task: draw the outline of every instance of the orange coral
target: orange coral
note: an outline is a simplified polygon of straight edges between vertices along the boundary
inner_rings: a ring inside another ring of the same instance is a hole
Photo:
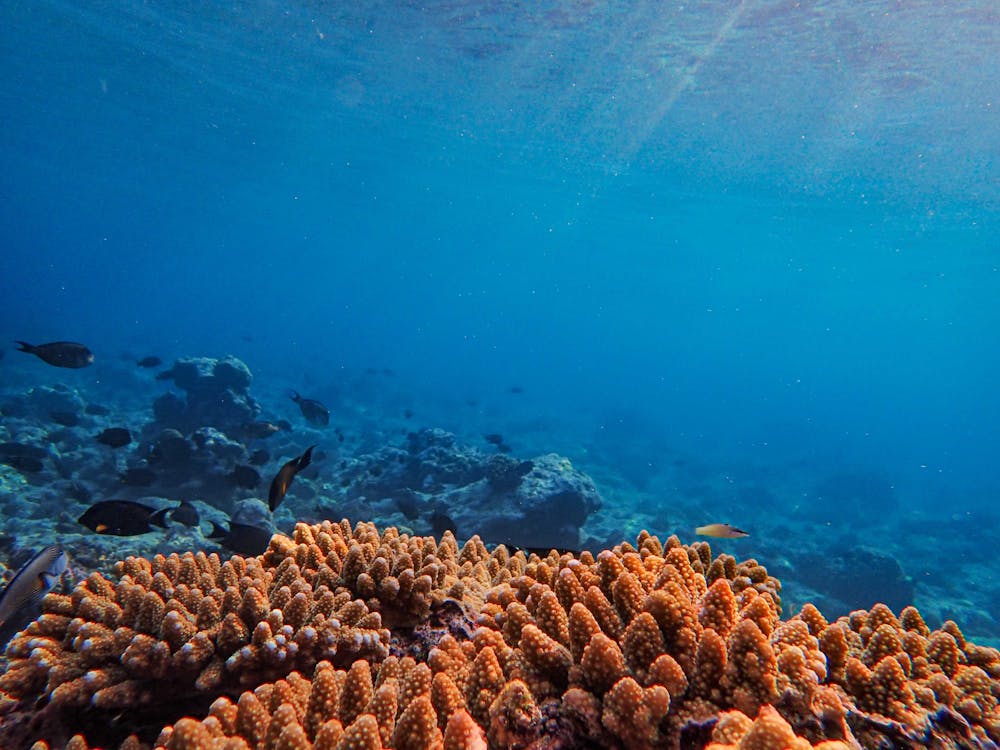
[[[648,534],[596,556],[510,554],[503,546],[490,552],[476,537],[460,548],[449,533],[440,541],[345,522],[298,526],[292,538],[276,536],[262,557],[222,562],[210,555],[124,560],[116,582],[94,574],[67,597],[49,596],[43,616],[11,644],[12,667],[0,680],[0,687],[16,697],[46,696],[55,708],[89,704],[99,711],[152,703],[180,688],[209,700],[226,690],[251,686],[235,701],[218,697],[200,721],[178,718],[156,741],[167,749],[342,750],[349,748],[481,748],[586,742],[610,748],[701,747],[712,733],[712,747],[755,749],[821,747],[825,750],[877,743],[886,733],[916,746],[929,733],[963,742],[1000,738],[1000,653],[968,643],[953,622],[932,633],[913,607],[895,615],[883,604],[830,623],[810,604],[790,620],[781,621],[780,584],[757,563],[713,556],[706,542],[686,547],[673,537],[663,543]]]

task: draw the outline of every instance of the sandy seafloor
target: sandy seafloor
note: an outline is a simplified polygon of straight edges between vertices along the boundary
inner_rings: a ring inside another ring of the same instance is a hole
[[[114,561],[128,555],[201,549],[231,554],[208,536],[213,521],[225,527],[236,508],[265,522],[267,484],[281,463],[316,443],[314,465],[298,477],[273,519],[276,530],[290,532],[296,521],[326,518],[374,521],[419,534],[431,534],[430,511],[463,496],[447,483],[416,488],[417,512],[403,513],[397,500],[378,490],[384,463],[405,454],[414,434],[454,435],[453,454],[466,462],[488,462],[498,448],[484,439],[486,433],[502,434],[510,458],[524,462],[554,452],[562,465],[594,480],[601,506],[588,514],[578,533],[579,547],[598,550],[646,529],[662,538],[676,533],[685,543],[693,540],[696,525],[725,520],[752,531],[748,539],[710,540],[713,550],[759,559],[781,582],[786,617],[811,600],[830,618],[884,600],[896,611],[913,602],[932,626],[953,618],[969,638],[984,645],[1000,645],[1000,581],[991,575],[989,557],[983,554],[997,526],[997,514],[914,513],[885,477],[846,470],[823,476],[804,465],[765,467],[701,459],[697,455],[664,451],[654,466],[640,434],[630,445],[627,429],[612,439],[593,439],[546,427],[552,421],[533,417],[528,394],[505,392],[467,400],[462,409],[437,411],[409,394],[404,373],[363,366],[338,376],[337,386],[313,386],[333,413],[329,427],[309,426],[287,393],[303,383],[254,379],[248,392],[260,406],[259,420],[287,420],[291,427],[263,440],[234,441],[211,464],[192,462],[186,476],[140,488],[122,483],[118,475],[127,467],[145,466],[164,425],[154,421],[153,401],[168,392],[183,393],[155,375],[170,367],[172,359],[155,369],[136,368],[133,359],[147,352],[123,352],[81,372],[58,371],[8,349],[0,365],[0,442],[36,446],[47,452],[41,471],[24,471],[0,464],[0,559],[6,579],[36,549],[57,542],[69,553],[77,577],[92,568],[110,572]],[[134,537],[99,536],[75,520],[93,502],[113,498],[138,500],[160,508],[185,498],[197,506],[202,522],[197,529],[174,523]],[[240,488],[225,480],[232,467],[260,447],[268,452],[258,489]],[[127,426],[136,438],[131,445],[114,450],[93,439],[103,428]],[[445,510],[459,522],[459,538],[476,524],[474,509],[451,506]],[[565,546],[565,535],[552,539],[552,546]]]

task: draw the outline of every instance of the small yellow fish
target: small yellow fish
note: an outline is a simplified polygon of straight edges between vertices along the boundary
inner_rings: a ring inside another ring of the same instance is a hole
[[[729,524],[719,523],[715,523],[696,528],[696,534],[698,535],[719,538],[737,538],[749,536],[749,533],[733,526]]]

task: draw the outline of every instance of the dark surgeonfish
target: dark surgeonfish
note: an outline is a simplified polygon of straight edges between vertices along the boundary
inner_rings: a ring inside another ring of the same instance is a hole
[[[233,470],[228,476],[229,480],[238,487],[246,489],[255,489],[260,483],[262,478],[259,472],[251,466],[243,465],[236,465]]]
[[[317,400],[304,398],[299,395],[296,391],[292,391],[291,399],[298,405],[305,419],[311,424],[315,426],[326,426],[329,424],[330,414],[327,408]]]
[[[64,411],[53,411],[49,413],[50,419],[55,423],[61,425],[61,426],[72,427],[78,426],[80,422],[80,416],[74,412]]]
[[[200,522],[199,514],[196,507],[191,503],[183,499],[177,508],[170,510],[170,520],[191,527],[198,526]]]
[[[260,555],[267,549],[273,532],[268,529],[234,522],[230,522],[230,528],[227,530],[212,522],[212,531],[208,538],[218,541],[222,545],[235,552],[242,555]]]
[[[278,425],[264,421],[256,421],[242,425],[241,431],[246,438],[251,439],[264,439],[269,437],[283,429]]]
[[[165,528],[165,516],[172,509],[164,508],[159,510],[133,501],[121,500],[108,500],[98,502],[86,510],[77,521],[95,532],[103,535],[132,536],[150,532],[153,525]]]
[[[298,472],[310,465],[313,450],[316,446],[312,445],[302,455],[286,462],[281,468],[272,481],[269,490],[268,501],[269,507],[272,512],[280,505],[292,481]]]
[[[44,467],[42,461],[32,456],[20,455],[9,455],[7,456],[0,456],[0,463],[7,465],[22,473],[36,473],[42,471]]]
[[[457,526],[453,519],[439,508],[434,510],[428,519],[435,536],[441,536],[447,531],[456,532]]]
[[[73,342],[60,341],[37,345],[32,345],[22,341],[14,341],[21,346],[18,351],[33,354],[48,364],[57,367],[77,369],[91,365],[94,361],[94,355],[85,345]]]
[[[132,436],[129,429],[118,427],[108,428],[104,430],[95,437],[96,441],[112,448],[118,448],[126,446],[132,442]]]
[[[130,486],[143,487],[147,487],[153,484],[156,480],[156,475],[152,470],[142,467],[133,467],[125,470],[119,476],[119,481],[123,484]]]
[[[136,362],[136,365],[141,368],[152,368],[160,366],[162,362],[161,358],[154,356],[146,356]]]
[[[270,459],[270,455],[268,451],[264,449],[257,449],[250,454],[249,461],[250,465],[255,466],[261,466],[267,463]]]
[[[48,451],[39,446],[11,441],[0,443],[0,464],[5,464],[23,473],[34,473],[42,471],[44,467],[42,460],[50,455]]]
[[[43,598],[57,583],[67,569],[68,557],[58,546],[53,545],[43,549],[22,566],[0,594],[0,648],[3,648],[13,635],[39,614],[39,606]]]

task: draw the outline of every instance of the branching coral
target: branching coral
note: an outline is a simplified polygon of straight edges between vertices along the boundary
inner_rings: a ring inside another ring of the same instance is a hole
[[[77,714],[58,714],[85,704],[98,712],[167,702],[178,688],[202,698],[201,708],[178,707],[157,717],[165,729],[124,740],[136,749],[142,740],[170,750],[327,750],[357,748],[609,747],[618,748],[843,748],[888,741],[898,746],[986,747],[1000,739],[1000,653],[968,643],[953,622],[932,633],[913,607],[895,615],[882,604],[829,624],[813,606],[782,622],[779,584],[757,563],[712,556],[707,543],[685,547],[674,537],[663,543],[648,534],[597,555],[511,555],[502,547],[489,552],[476,537],[460,548],[449,534],[439,542],[360,524],[299,525],[291,539],[277,535],[261,558],[221,561],[201,555],[122,562],[117,583],[94,575],[68,597],[48,597],[42,617],[11,644],[12,669],[0,679],[0,687],[15,698],[47,697],[50,712],[80,722]]]

